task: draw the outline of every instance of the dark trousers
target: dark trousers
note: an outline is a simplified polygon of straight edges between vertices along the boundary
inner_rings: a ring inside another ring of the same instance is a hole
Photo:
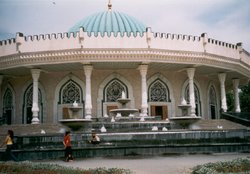
[[[95,145],[100,144],[100,141],[97,141],[91,140],[91,143]]]
[[[5,159],[7,160],[11,160],[18,161],[16,157],[14,155],[12,151],[12,145],[7,145],[7,147],[5,153]]]
[[[66,161],[71,160],[73,160],[72,151],[72,150],[71,146],[67,146],[65,149],[65,155]]]

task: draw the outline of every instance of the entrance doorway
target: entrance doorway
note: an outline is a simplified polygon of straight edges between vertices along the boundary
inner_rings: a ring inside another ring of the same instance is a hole
[[[31,124],[32,120],[33,113],[32,112],[32,107],[27,107],[26,110],[26,116],[27,116],[26,120],[26,124]]]
[[[216,119],[216,109],[214,108],[217,108],[213,105],[210,105],[210,109],[211,119]]]
[[[6,121],[8,125],[10,125],[12,121],[11,119],[12,117],[12,110],[7,110],[5,111],[6,115]]]
[[[152,105],[151,106],[151,116],[161,116],[162,121],[163,120],[166,120],[168,117],[168,107],[166,106]]]

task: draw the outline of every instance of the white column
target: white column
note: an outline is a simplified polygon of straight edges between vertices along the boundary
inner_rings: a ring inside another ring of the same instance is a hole
[[[85,119],[91,119],[92,117],[92,105],[91,90],[91,77],[93,66],[91,65],[85,65],[83,66],[84,70],[86,79],[86,91],[85,106]]]
[[[194,86],[194,78],[195,68],[188,68],[187,71],[188,76],[189,80],[189,99],[191,107],[190,115],[192,116],[196,116],[195,112],[196,104],[195,106],[195,101]]]
[[[39,69],[31,69],[32,76],[33,80],[33,96],[32,111],[33,115],[32,120],[32,124],[39,124],[40,122],[38,116],[39,112],[38,97],[38,81],[40,74],[41,70]]]
[[[3,104],[2,98],[3,100],[1,90],[3,89],[1,87],[3,79],[3,75],[0,75],[0,108],[3,108],[2,104]],[[0,110],[0,117],[2,117],[2,110]]]
[[[240,106],[239,95],[239,91],[238,86],[239,88],[239,79],[233,79],[233,83],[234,97],[234,106],[235,112],[241,112]]]
[[[142,116],[141,122],[142,121],[144,121],[144,117],[147,116],[148,116],[148,112],[147,111],[148,107],[147,98],[147,88],[146,77],[147,73],[148,65],[140,65],[139,70],[140,70],[141,78],[141,94],[142,98],[141,111],[140,116]]]
[[[221,93],[221,109],[224,111],[222,112],[227,112],[227,105],[226,98],[225,85],[226,73],[222,73],[218,74],[218,75],[220,83]]]

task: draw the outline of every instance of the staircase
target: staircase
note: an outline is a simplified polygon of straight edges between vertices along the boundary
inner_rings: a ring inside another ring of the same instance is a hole
[[[9,129],[14,131],[14,136],[37,136],[45,134],[47,135],[51,135],[62,134],[65,127],[60,124],[23,124],[17,125],[17,124],[15,125],[1,125],[0,128],[0,139],[3,140],[7,133],[7,132]]]
[[[110,156],[138,154],[143,155],[150,155],[176,153],[205,153],[250,152],[250,131],[248,127],[226,120],[222,119],[218,120],[200,120],[194,124],[193,130],[187,129],[169,129],[165,132],[160,128],[170,123],[166,121],[123,123],[125,122],[106,123],[107,132],[103,133],[99,132],[102,141],[100,145],[96,146],[87,143],[91,136],[90,132],[72,132],[71,137],[75,157],[83,157]],[[63,157],[64,153],[63,142],[63,132],[65,127],[60,124],[38,124],[36,125],[4,125],[0,126],[0,137],[3,141],[8,129],[12,129],[15,133],[17,146],[14,152],[19,159],[24,160],[53,159]],[[92,126],[98,130],[103,124],[103,122],[94,122]],[[0,161],[4,154],[4,149],[0,149]],[[158,126],[159,130],[157,131],[152,131],[152,126]]]
[[[208,130],[218,130],[222,129],[224,130],[241,129],[246,129],[247,127],[243,125],[227,120],[223,119],[211,120],[206,120],[202,119],[198,121],[197,121],[194,126],[193,129]]]

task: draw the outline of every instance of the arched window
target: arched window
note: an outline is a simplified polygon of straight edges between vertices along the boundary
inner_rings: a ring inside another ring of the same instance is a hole
[[[83,101],[82,92],[81,88],[80,87],[77,83],[72,80],[70,80],[64,84],[61,88],[60,90],[60,94],[59,97],[60,95],[59,103],[62,104],[67,104],[74,103],[75,100],[77,103],[81,103]]]
[[[148,89],[149,93],[149,101],[152,102],[170,102],[169,91],[167,85],[163,83],[160,79],[155,80],[149,87],[149,91]]]
[[[211,119],[216,119],[217,115],[216,112],[217,114],[216,110],[217,112],[217,107],[216,96],[216,92],[214,86],[211,86],[209,90],[209,114]]]
[[[200,95],[198,88],[195,83],[194,85],[195,100],[195,104],[196,106],[195,111],[196,115],[201,116],[202,116],[201,110],[201,106]],[[185,89],[185,93],[184,97],[185,95],[185,101],[186,99],[187,103],[190,103],[189,92],[189,84],[188,84]]]
[[[3,116],[4,122],[8,124],[9,126],[12,122],[12,117],[13,101],[13,96],[12,91],[8,88],[7,88],[4,94],[3,99]]]
[[[31,84],[26,90],[24,94],[24,110],[23,123],[25,123],[30,124],[32,121],[33,112],[32,114],[33,95],[33,84]],[[42,96],[41,91],[38,87],[38,97],[39,113],[39,119],[42,124],[43,121],[43,109]]]
[[[3,104],[5,109],[12,109],[13,99],[13,95],[10,89],[8,88],[7,88],[4,94],[3,100]]]
[[[107,102],[116,102],[118,98],[121,98],[123,90],[125,93],[127,98],[128,96],[127,91],[127,87],[122,82],[117,79],[113,79],[113,80],[109,82],[107,86],[106,86],[104,90],[105,98],[104,100]]]

